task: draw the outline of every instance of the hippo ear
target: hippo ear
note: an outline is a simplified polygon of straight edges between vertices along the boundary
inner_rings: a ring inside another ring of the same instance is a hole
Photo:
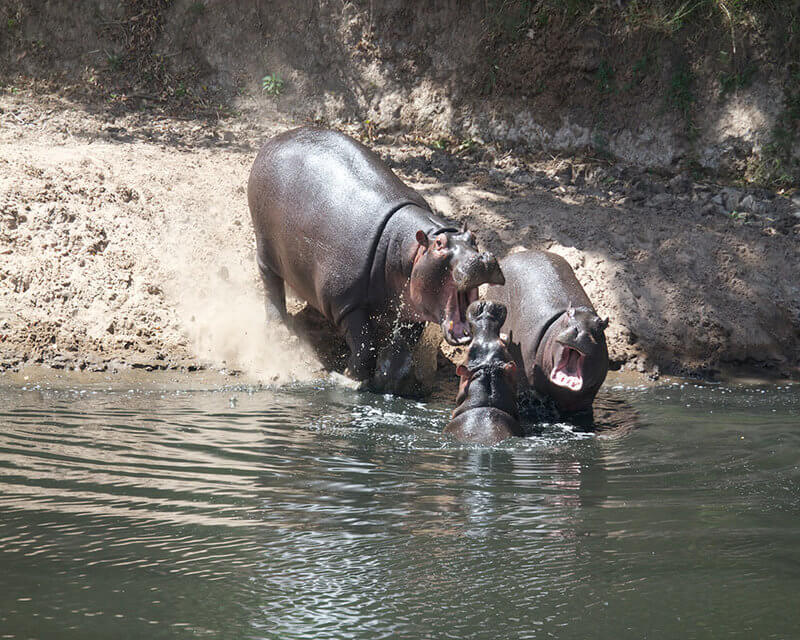
[[[599,322],[598,326],[601,331],[603,331],[608,327],[609,323],[609,318],[601,318]]]
[[[573,319],[575,316],[575,309],[570,302],[567,312],[568,318]]]
[[[463,378],[464,377],[469,377],[470,373],[467,367],[463,365],[458,365],[457,369],[456,370],[457,375]]]
[[[429,240],[426,233],[419,229],[416,233],[416,239],[419,245],[423,247],[427,248],[429,244]]]
[[[505,277],[499,265],[494,257],[492,257],[488,267],[488,284],[505,285]]]

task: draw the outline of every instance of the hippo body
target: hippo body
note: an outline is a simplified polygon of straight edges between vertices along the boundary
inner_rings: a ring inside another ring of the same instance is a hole
[[[486,298],[506,304],[508,311],[506,330],[509,335],[509,346],[524,377],[520,375],[521,387],[528,386],[540,397],[551,399],[561,414],[572,414],[590,411],[594,398],[605,379],[609,367],[608,352],[604,332],[608,322],[598,317],[592,304],[566,260],[559,255],[544,251],[529,250],[509,255],[500,262],[506,279],[506,286],[489,286]]]
[[[286,319],[285,283],[343,332],[351,352],[348,373],[359,380],[370,381],[378,367],[382,373],[378,391],[394,391],[408,388],[408,380],[394,382],[392,371],[401,377],[410,375],[410,351],[427,320],[441,323],[447,340],[456,345],[470,340],[464,316],[469,302],[477,297],[477,285],[488,281],[503,282],[497,262],[490,254],[479,254],[473,235],[434,215],[422,196],[402,182],[375,154],[353,139],[333,131],[306,127],[282,133],[267,142],[256,157],[248,183],[248,198],[256,239],[257,264],[267,293],[267,312],[270,317]]]
[[[513,436],[522,436],[517,407],[516,390],[516,366],[505,344],[500,337],[500,329],[506,317],[505,306],[494,302],[476,301],[471,304],[467,312],[473,337],[464,366],[460,365],[457,370],[461,380],[456,400],[457,406],[444,432],[461,441],[491,445]]]

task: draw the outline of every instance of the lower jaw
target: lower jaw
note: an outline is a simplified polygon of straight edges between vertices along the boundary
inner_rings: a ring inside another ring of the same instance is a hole
[[[572,392],[578,392],[583,389],[584,383],[582,376],[571,376],[559,371],[554,371],[548,378],[551,383],[559,387]]]
[[[466,319],[466,312],[470,303],[478,299],[478,293],[477,289],[473,289],[465,293],[456,293],[457,301],[455,312],[446,319],[440,323],[446,340],[450,344],[456,346],[466,344],[470,342],[472,337],[469,329],[469,325]],[[459,330],[464,331],[460,337],[456,337],[456,334]],[[453,319],[456,316],[457,320]]]

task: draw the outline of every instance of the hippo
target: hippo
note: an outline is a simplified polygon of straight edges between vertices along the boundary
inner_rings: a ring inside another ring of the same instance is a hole
[[[519,420],[516,394],[516,365],[500,335],[500,330],[506,318],[507,312],[504,304],[479,300],[471,303],[467,311],[472,337],[465,364],[458,367],[457,372],[461,379],[456,400],[457,406],[443,432],[451,435],[460,441],[491,445],[510,437],[523,435]]]
[[[509,347],[514,355],[520,370],[520,389],[532,389],[540,398],[550,398],[561,415],[590,413],[594,398],[605,379],[609,365],[608,351],[604,332],[609,322],[599,317],[567,261],[559,255],[544,251],[528,250],[510,255],[499,262],[507,280],[505,286],[489,286],[485,298],[506,304],[508,311],[506,329],[509,333]]]
[[[285,284],[325,317],[343,334],[351,354],[345,374],[377,391],[413,395],[411,350],[420,337],[426,321],[440,324],[446,341],[453,345],[469,343],[471,336],[465,314],[468,305],[478,297],[477,286],[486,283],[503,284],[503,274],[494,255],[479,252],[475,236],[464,226],[460,228],[435,215],[422,196],[399,179],[377,155],[352,138],[338,132],[304,126],[281,134],[264,143],[255,160],[248,181],[248,200],[255,233],[257,265],[266,291],[268,320],[286,319]]]

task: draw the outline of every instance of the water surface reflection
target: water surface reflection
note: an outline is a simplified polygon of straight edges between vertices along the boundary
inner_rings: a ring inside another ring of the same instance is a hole
[[[794,388],[708,388],[687,385],[647,390],[613,389],[606,409],[609,428],[596,435],[575,433],[564,424],[539,425],[535,436],[487,448],[455,444],[439,435],[450,411],[446,404],[423,404],[315,386],[279,390],[204,392],[0,390],[0,629],[8,638],[49,637],[380,638],[791,637],[799,621],[800,555],[795,546],[800,487],[796,419],[800,396]]]

